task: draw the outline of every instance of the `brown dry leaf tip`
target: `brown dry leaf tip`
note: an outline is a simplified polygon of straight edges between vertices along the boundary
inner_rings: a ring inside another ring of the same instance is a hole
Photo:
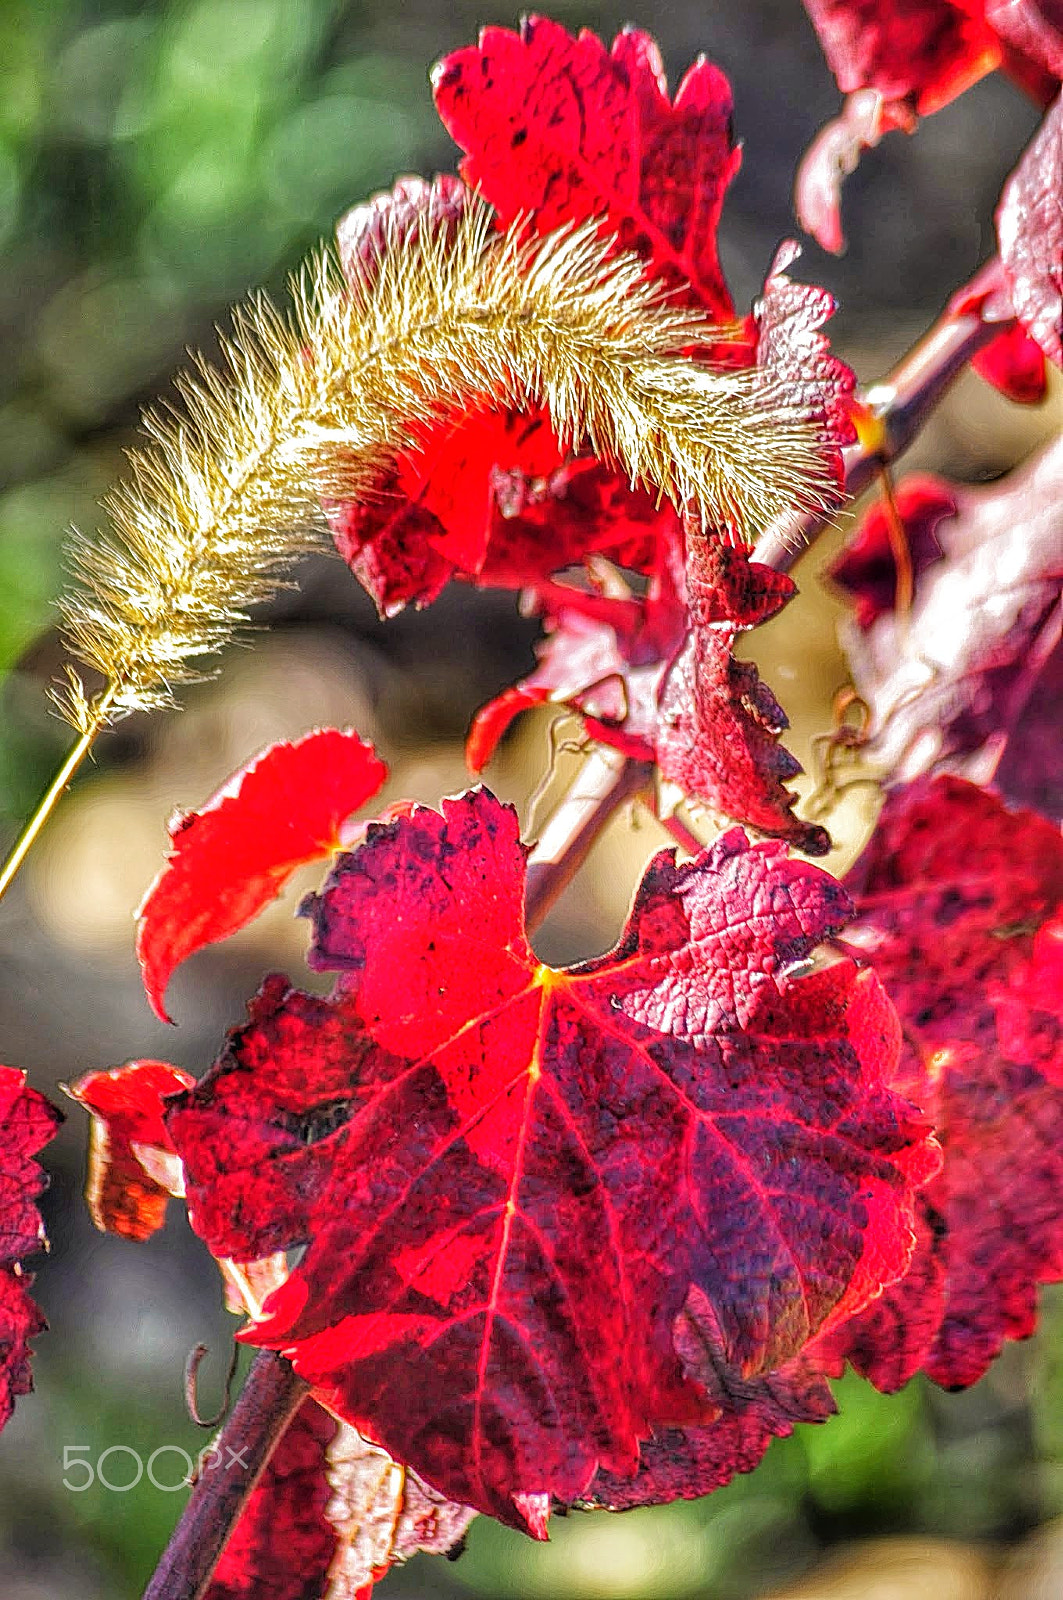
[[[93,701],[73,669],[56,699],[66,717],[83,735],[134,710],[171,706],[176,686],[204,677],[203,658],[219,652],[255,606],[271,598],[292,561],[314,543],[322,526],[321,499],[364,497],[411,441],[410,425],[486,400],[516,406],[546,404],[559,435],[697,514],[705,525],[728,525],[750,540],[783,511],[815,510],[832,488],[815,427],[782,382],[764,369],[713,371],[679,353],[721,336],[708,318],[672,304],[635,256],[598,237],[594,222],[528,241],[517,228],[500,235],[485,204],[473,202],[459,220],[424,217],[413,232],[386,224],[379,255],[347,280],[326,250],[315,255],[293,282],[289,313],[258,294],[235,312],[218,370],[200,359],[175,381],[181,407],[147,412],[144,444],[129,454],[130,474],[102,502],[111,528],[89,539],[75,534],[72,562],[77,585],[61,604],[69,650],[107,685]]]

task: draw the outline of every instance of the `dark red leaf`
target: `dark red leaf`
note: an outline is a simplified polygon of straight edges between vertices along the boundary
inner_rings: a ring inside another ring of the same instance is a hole
[[[436,104],[449,131],[466,153],[461,173],[497,209],[502,226],[526,215],[539,233],[591,219],[646,259],[651,274],[727,322],[734,311],[720,268],[715,235],[725,192],[741,160],[731,130],[732,96],[725,76],[713,65],[701,60],[688,71],[671,102],[658,49],[649,35],[630,28],[616,37],[611,50],[589,30],[573,37],[560,24],[535,16],[523,20],[519,34],[496,26],[483,29],[478,43],[443,59],[432,74]]]
[[[683,648],[666,671],[659,690],[656,750],[661,774],[686,793],[728,816],[790,841],[810,854],[821,855],[830,849],[830,838],[824,828],[803,821],[794,814],[795,797],[783,786],[802,769],[797,761],[778,741],[789,720],[752,663],[738,661],[732,653],[738,631],[748,629],[776,614],[796,591],[791,579],[748,560],[743,552],[711,545],[687,576],[690,629]]]
[[[1063,11],[1058,0],[804,0],[832,71],[847,100],[839,117],[828,123],[810,146],[798,174],[794,201],[801,224],[826,250],[839,251],[843,245],[839,208],[841,183],[855,170],[864,149],[873,148],[891,128],[912,132],[919,117],[937,111],[993,69],[1001,67],[1043,106],[1049,104],[1063,75]]]
[[[148,997],[159,1018],[170,1020],[164,1009],[164,993],[174,969],[192,953],[239,930],[277,896],[298,866],[333,852],[341,842],[341,823],[380,789],[388,769],[352,730],[318,729],[298,740],[271,745],[230,778],[198,812],[176,813],[169,826],[172,850],[138,911],[137,951]]]
[[[830,575],[853,599],[855,624],[865,633],[880,617],[894,612],[898,586],[898,566],[890,535],[890,519],[885,501],[879,501],[867,511],[830,570]],[[932,476],[914,474],[904,479],[894,492],[895,505],[905,532],[912,577],[917,583],[927,569],[946,557],[937,533],[942,522],[958,513],[958,503],[952,487]]]
[[[67,1093],[92,1114],[86,1199],[94,1224],[101,1230],[141,1241],[163,1227],[168,1199],[183,1192],[180,1167],[163,1120],[164,1097],[194,1086],[194,1077],[164,1062],[142,1059],[113,1070],[87,1074],[68,1087]]]
[[[273,1452],[230,1537],[203,1600],[322,1600],[336,1545],[336,1530],[324,1513],[331,1494],[326,1474],[326,1451],[337,1431],[337,1422],[309,1398],[298,1409]],[[225,1471],[223,1463],[205,1470]]]
[[[659,569],[645,599],[610,597],[553,584],[537,591],[549,633],[534,673],[479,712],[469,737],[468,756],[472,770],[481,771],[510,720],[527,706],[547,700],[572,707],[583,715],[587,734],[636,759],[657,760],[661,775],[693,799],[730,818],[788,840],[812,855],[831,848],[826,830],[797,818],[785,782],[801,771],[799,763],[778,741],[788,719],[752,663],[739,662],[732,653],[737,635],[774,616],[796,591],[790,578],[750,561],[744,551],[717,544],[700,545],[685,577],[681,543],[662,544]]]
[[[30,1340],[46,1328],[45,1320],[26,1290],[33,1280],[21,1272],[21,1262],[45,1246],[44,1229],[35,1201],[47,1183],[45,1174],[33,1157],[52,1137],[63,1118],[41,1095],[27,1086],[25,1073],[3,1065],[0,1069],[0,1428],[10,1419],[15,1398],[32,1391]]]
[[[843,629],[853,682],[871,712],[869,752],[900,780],[928,771],[950,770],[987,782],[1012,738],[1021,744],[1026,717],[1042,675],[1058,650],[1063,555],[1063,442],[1057,442],[994,486],[968,489],[922,478],[898,491],[898,504],[909,538],[916,576],[913,604],[907,616],[886,608],[894,570],[884,551],[886,525],[881,512],[872,511],[834,572],[859,598],[858,625]],[[1050,773],[1059,769],[1059,747],[1047,727],[1043,732]],[[1043,709],[1051,723],[1052,706]]]
[[[844,1355],[882,1389],[896,1389],[920,1368],[945,1387],[964,1387],[980,1379],[1007,1339],[1028,1337],[1035,1329],[1038,1284],[1063,1279],[1063,969],[1059,910],[1063,896],[1063,842],[1057,829],[1030,812],[1008,812],[996,796],[949,777],[907,785],[891,794],[872,840],[847,881],[857,899],[858,916],[846,937],[872,960],[901,1016],[905,1040],[895,1086],[931,1114],[944,1148],[944,1167],[922,1196],[918,1251],[909,1274],[852,1324],[837,1329],[825,1347]]]
[[[805,0],[805,7],[817,31],[829,65],[843,94],[869,88],[876,90],[886,103],[903,102],[921,116],[937,111],[1001,62],[999,39],[985,20],[983,0]]]
[[[1013,305],[1022,325],[1049,358],[1063,367],[1063,152],[1063,97],[1058,97],[1003,191],[997,217],[1000,251]]]
[[[542,1533],[537,1496],[578,1499],[598,1466],[622,1478],[637,1470],[639,1441],[655,1423],[706,1422],[719,1408],[679,1363],[673,1325],[697,1287],[712,1318],[703,1329],[726,1368],[749,1378],[789,1360],[815,1331],[856,1311],[908,1265],[913,1190],[937,1165],[925,1124],[882,1086],[896,1047],[895,1018],[874,976],[842,961],[801,979],[787,970],[845,918],[846,898],[833,880],[772,844],[750,846],[737,829],[684,867],[662,852],[645,876],[623,939],[612,955],[560,973],[540,965],[523,935],[524,851],[514,812],[480,791],[369,831],[364,846],[341,859],[316,902],[312,965],[341,972],[331,999],[314,999],[271,981],[207,1078],[170,1113],[169,1127],[187,1168],[192,1222],[216,1253],[244,1259],[305,1242],[307,1253],[244,1337],[287,1352],[326,1401],[450,1498]]]
[[[1063,703],[1063,613],[1062,609],[1054,628],[1055,642],[1022,710],[1017,737],[1010,737],[993,776],[994,787],[1009,804],[1030,808],[1057,821],[1063,821],[1063,741],[1060,737],[1060,707]]]

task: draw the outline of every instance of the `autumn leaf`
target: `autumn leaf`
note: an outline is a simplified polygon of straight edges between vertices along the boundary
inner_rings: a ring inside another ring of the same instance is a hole
[[[170,1021],[164,1008],[165,991],[174,969],[192,953],[239,930],[277,896],[298,866],[327,855],[341,844],[341,824],[380,789],[388,769],[353,730],[319,729],[294,742],[281,742],[268,747],[232,776],[197,812],[177,812],[169,825],[171,851],[138,910],[137,950],[148,998],[160,1019]]]
[[[831,574],[857,597],[857,621],[842,630],[854,686],[871,711],[868,753],[902,781],[928,771],[951,770],[986,782],[1014,739],[1019,763],[1027,711],[1035,709],[1039,685],[1059,647],[1061,582],[1063,571],[1063,444],[1056,442],[999,483],[983,488],[959,487],[923,477],[900,485],[896,501],[912,553],[915,584],[910,614],[897,614],[887,598],[896,578],[882,510],[871,510]],[[1041,778],[1046,800],[1059,804],[1060,748],[1047,727],[1042,747],[1049,763]],[[1012,768],[1018,786],[1024,774]]]
[[[804,415],[816,420],[826,456],[832,463],[840,499],[844,497],[845,479],[842,448],[857,438],[851,414],[856,379],[851,369],[832,353],[822,326],[833,316],[837,303],[827,290],[790,279],[787,270],[801,253],[795,241],[788,241],[779,248],[768,273],[762,297],[754,309],[753,321],[756,332],[755,363],[774,374],[797,403]]]
[[[226,1544],[202,1600],[322,1600],[336,1545],[336,1530],[325,1514],[330,1497],[326,1451],[337,1431],[337,1422],[312,1399],[305,1399],[285,1429]],[[225,1470],[223,1465],[211,1467],[209,1454],[205,1470]]]
[[[16,1398],[32,1390],[30,1341],[46,1327],[46,1321],[26,1290],[33,1280],[22,1271],[21,1263],[45,1245],[44,1229],[35,1201],[47,1184],[46,1176],[33,1157],[52,1137],[62,1119],[58,1111],[26,1083],[24,1072],[0,1066],[0,1428],[11,1416]]]
[[[883,1391],[897,1389],[919,1369],[947,1388],[965,1387],[980,1379],[1007,1339],[1027,1338],[1035,1329],[1038,1284],[1063,1279],[1063,973],[1060,908],[1063,897],[1063,842],[1057,829],[1031,812],[1009,812],[997,797],[954,777],[903,785],[890,795],[871,841],[846,881],[857,902],[857,918],[846,932],[846,941],[872,961],[901,1017],[905,1041],[894,1086],[931,1116],[944,1150],[944,1166],[919,1199],[919,1242],[910,1272],[865,1312],[823,1341],[822,1358],[845,1356]]]
[[[996,217],[1001,256],[1014,308],[1024,328],[1057,366],[1063,366],[1063,97],[1058,97],[1004,189]]]
[[[805,7],[815,27],[829,65],[844,95],[870,88],[878,92],[888,109],[895,102],[921,116],[937,111],[1001,62],[1000,40],[984,18],[985,7],[977,0],[805,0]],[[904,112],[894,113],[904,126]]]
[[[536,16],[524,19],[518,33],[499,27],[483,28],[477,45],[454,52],[432,73],[436,105],[449,132],[466,153],[459,170],[497,210],[502,226],[527,215],[539,232],[592,219],[647,261],[649,272],[726,323],[734,308],[719,266],[716,235],[725,192],[741,161],[731,128],[732,98],[728,81],[717,68],[702,59],[689,70],[671,101],[658,48],[648,34],[631,28],[618,35],[610,49],[588,29],[574,37],[558,23]]]
[[[737,829],[684,867],[665,851],[650,864],[624,935],[613,954],[560,973],[538,963],[522,928],[525,856],[514,813],[481,790],[368,831],[365,844],[340,860],[315,902],[312,966],[339,971],[332,997],[318,1000],[271,979],[209,1074],[168,1116],[188,1177],[191,1221],[215,1253],[243,1259],[305,1243],[301,1262],[242,1337],[286,1352],[328,1405],[451,1499],[541,1532],[527,1497],[580,1498],[597,1469],[628,1478],[652,1425],[708,1422],[719,1408],[678,1359],[675,1324],[697,1288],[712,1316],[703,1329],[727,1369],[748,1378],[789,1361],[816,1331],[856,1311],[907,1267],[914,1191],[937,1165],[926,1124],[882,1084],[896,1048],[895,1018],[875,978],[844,960],[800,979],[790,969],[845,920],[848,902],[835,881],[771,843],[751,846]]]
[[[586,734],[636,759],[656,761],[662,776],[695,801],[732,819],[786,839],[812,855],[830,849],[826,831],[793,815],[794,797],[783,785],[802,769],[778,739],[788,725],[785,714],[751,663],[734,658],[736,636],[775,615],[797,591],[789,577],[750,561],[743,551],[716,544],[698,545],[686,571],[681,539],[661,544],[658,569],[644,598],[583,592],[560,584],[543,586],[535,596],[546,617],[547,635],[536,671],[477,714],[466,750],[473,770],[482,770],[512,717],[533,704],[566,704],[583,715]]]
[[[486,28],[478,44],[448,57],[435,71],[436,97],[443,119],[467,152],[461,171],[495,207],[500,227],[523,219],[539,235],[594,219],[680,302],[707,312],[721,324],[720,342],[699,353],[714,365],[763,368],[765,402],[819,426],[824,452],[840,479],[840,448],[852,438],[847,404],[853,378],[815,331],[834,308],[829,296],[772,273],[760,312],[739,324],[718,264],[716,233],[723,196],[740,158],[730,130],[731,95],[724,75],[702,60],[691,69],[670,101],[656,47],[647,35],[628,29],[608,49],[590,32],[574,37],[556,23],[532,17],[516,32]],[[424,425],[413,448],[368,498],[327,508],[338,549],[385,615],[433,601],[452,576],[483,585],[523,587],[598,555],[642,573],[652,570],[657,536],[668,536],[677,524],[676,512],[587,455],[573,457],[562,449],[544,413],[485,408]],[[456,217],[468,201],[460,180],[447,178],[430,186],[404,178],[391,194],[354,209],[338,228],[340,256],[350,272],[365,273],[381,255],[385,218],[400,237],[417,231],[420,216]],[[734,475],[756,476],[764,463],[735,459]]]
[[[838,253],[844,246],[840,220],[840,185],[856,168],[864,150],[874,148],[891,129],[913,132],[920,117],[935,113],[991,71],[1001,68],[1042,105],[1048,105],[1063,75],[1063,17],[1052,15],[1056,0],[804,0],[836,82],[846,98],[841,113],[821,130],[803,158],[795,187],[795,204],[802,226],[826,249]],[[1013,364],[1020,351],[997,350],[997,365]],[[1033,365],[1028,352],[1023,352],[1029,373]]]
[[[90,1072],[68,1086],[66,1092],[92,1114],[86,1199],[92,1220],[99,1230],[138,1240],[145,1239],[163,1227],[168,1199],[183,1194],[183,1180],[178,1160],[163,1120],[164,1096],[192,1087],[195,1081],[191,1075],[161,1061],[139,1060],[109,1071]]]

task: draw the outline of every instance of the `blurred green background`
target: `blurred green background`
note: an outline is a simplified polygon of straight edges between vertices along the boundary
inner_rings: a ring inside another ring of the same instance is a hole
[[[149,4],[0,0],[0,762],[0,827],[10,836],[58,761],[66,731],[46,713],[45,690],[61,659],[51,623],[65,528],[94,525],[96,498],[118,472],[141,405],[162,389],[186,346],[208,346],[227,305],[257,283],[275,288],[342,210],[405,172],[451,168],[456,154],[432,110],[426,68],[488,21],[515,23],[516,9],[302,0],[156,0]],[[431,611],[382,626],[343,569],[325,557],[305,564],[300,592],[281,597],[253,654],[233,652],[219,683],[189,692],[182,717],[126,723],[105,741],[0,919],[2,1059],[26,1067],[41,1088],[136,1055],[161,1055],[200,1072],[267,966],[298,967],[304,934],[290,918],[297,894],[246,935],[191,962],[174,983],[176,1033],[149,1017],[132,956],[132,912],[161,859],[168,811],[197,803],[268,739],[337,721],[376,737],[395,771],[390,793],[432,800],[462,784],[460,739],[475,706],[528,666],[533,629],[516,615],[512,596],[449,592]],[[877,1545],[854,1555],[856,1577],[813,1578],[786,1593],[976,1600],[990,1595],[995,1559],[978,1552],[1020,1539],[1063,1506],[1063,1297],[1049,1293],[1041,1337],[1009,1352],[975,1392],[950,1398],[919,1384],[888,1400],[853,1378],[840,1385],[841,1417],[773,1446],[759,1472],[703,1502],[611,1519],[570,1517],[543,1548],[480,1520],[460,1563],[419,1562],[389,1578],[382,1594],[632,1600],[700,1595],[732,1600],[784,1591],[830,1547],[875,1536],[910,1535],[899,1578]],[[183,1355],[198,1338],[211,1345],[203,1386],[220,1381],[231,1333],[210,1263],[178,1216],[160,1237],[140,1247],[96,1235],[80,1201],[86,1127],[77,1109],[48,1158],[54,1184],[45,1202],[53,1252],[40,1266],[37,1291],[53,1330],[39,1341],[38,1388],[0,1439],[0,1594],[7,1600],[122,1600],[140,1593],[183,1498],[154,1488],[64,1489],[64,1449],[109,1459],[112,1482],[127,1483],[134,1451],[203,1447],[180,1397]],[[991,214],[1000,186],[1035,124],[1035,114],[1006,83],[990,80],[929,123],[914,141],[895,137],[865,163],[846,193],[851,252],[839,263],[809,249],[805,271],[839,294],[838,346],[866,379],[883,370],[992,248]],[[793,229],[789,195],[798,156],[838,99],[798,0],[703,0],[629,10],[564,1],[551,14],[609,35],[630,19],[658,35],[673,81],[702,49],[732,76],[746,158],[725,212],[722,256],[739,302],[755,295],[778,240]],[[821,550],[804,571],[805,594],[753,652],[791,714],[801,755],[845,673],[833,637],[834,603],[814,588]],[[1002,472],[1060,423],[1059,397],[1034,414],[1012,408],[967,379],[920,443],[918,461],[969,479]],[[550,954],[576,957],[608,943],[655,831],[622,823],[546,935]],[[491,777],[503,794],[526,798],[545,755],[543,724],[522,730]]]

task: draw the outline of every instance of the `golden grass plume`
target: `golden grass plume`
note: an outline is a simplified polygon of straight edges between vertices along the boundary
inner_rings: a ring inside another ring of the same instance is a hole
[[[750,540],[782,513],[817,510],[832,487],[816,427],[768,369],[713,371],[683,356],[683,348],[720,342],[721,328],[677,304],[645,277],[642,262],[589,224],[537,238],[495,231],[490,210],[474,198],[457,219],[424,212],[414,229],[384,223],[383,246],[346,277],[326,250],[313,257],[293,284],[292,309],[284,314],[260,294],[234,313],[232,333],[222,341],[222,370],[199,361],[176,381],[181,407],[146,413],[144,446],[129,453],[130,475],[102,501],[110,529],[74,543],[75,586],[61,604],[71,652],[106,683],[93,699],[74,670],[56,700],[82,735],[133,710],[169,706],[176,686],[205,676],[203,660],[221,649],[324,528],[321,500],[366,497],[411,442],[411,425],[486,401],[515,407],[544,404],[563,442],[585,448],[711,527],[728,524]]]

